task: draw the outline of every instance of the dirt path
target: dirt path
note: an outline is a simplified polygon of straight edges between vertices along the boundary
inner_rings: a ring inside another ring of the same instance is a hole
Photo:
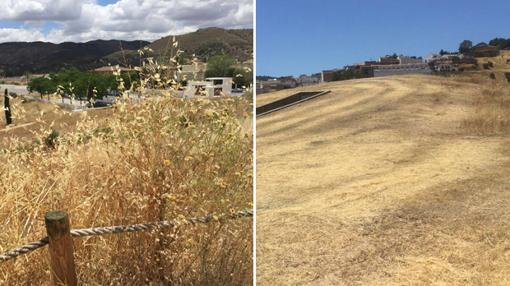
[[[461,129],[460,124],[473,110],[471,102],[479,95],[482,86],[429,76],[406,76],[349,81],[327,85],[333,92],[318,99],[257,119],[257,272],[259,285],[418,285],[440,284],[451,285],[507,285],[510,272],[510,158],[509,137],[499,136],[488,137],[474,136]],[[268,94],[273,98],[280,95]]]

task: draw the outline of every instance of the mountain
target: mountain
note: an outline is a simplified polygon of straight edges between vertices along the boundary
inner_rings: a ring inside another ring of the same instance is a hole
[[[148,46],[154,50],[155,56],[165,56],[169,46],[172,46],[172,35],[152,42],[142,41],[97,40],[84,43],[76,43],[68,42],[57,44],[42,42],[18,42],[0,43],[0,76],[14,76],[21,75],[27,72],[34,73],[42,73],[55,72],[63,68],[74,67],[81,69],[91,69],[109,64],[125,64],[138,65],[140,60],[137,50],[143,47]],[[175,36],[179,44],[179,48],[184,51],[184,58],[190,58],[194,54],[201,60],[207,60],[210,56],[224,53],[232,56],[241,62],[252,59],[253,49],[253,29],[238,29],[204,28],[191,33]]]
[[[253,49],[253,29],[233,29],[211,28],[204,28],[193,32],[181,35],[175,35],[175,38],[178,42],[178,48],[184,51],[183,57],[189,59],[194,55],[201,60],[205,61],[211,56],[219,54],[228,54],[232,56],[236,59],[242,62],[252,59]],[[122,52],[119,51],[105,57],[104,60],[106,61],[118,63],[138,64],[140,59],[136,50],[128,51]],[[166,56],[170,47],[172,47],[172,41],[174,36],[171,35],[155,41],[148,46],[153,50],[156,57]]]
[[[64,67],[74,67],[82,69],[89,69],[108,64],[101,59],[114,52],[121,50],[121,44],[123,49],[132,50],[136,50],[150,43],[146,41],[139,41],[97,40],[84,43],[76,43],[68,42],[57,44],[42,42],[12,42],[0,44],[0,73],[6,76],[12,76],[21,75],[26,72],[39,73],[55,72]]]
[[[179,48],[185,52],[185,56],[190,56],[194,54],[200,59],[205,60],[212,55],[224,53],[228,54],[241,61],[245,61],[252,58],[253,50],[253,29],[241,29],[229,30],[218,28],[207,28],[200,29],[195,32],[174,36],[179,44]],[[156,41],[149,45],[155,52],[160,55],[165,53],[171,45],[173,36],[168,36]]]

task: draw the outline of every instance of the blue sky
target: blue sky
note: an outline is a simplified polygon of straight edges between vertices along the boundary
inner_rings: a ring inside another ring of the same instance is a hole
[[[367,0],[363,1],[347,0],[283,0],[279,1],[267,0],[257,0],[257,75],[270,75],[275,76],[309,74],[371,59],[376,59],[382,55],[393,53],[420,56],[425,56],[441,49],[456,50],[461,40],[468,39],[476,43],[498,37],[510,38],[510,0],[442,0]]]

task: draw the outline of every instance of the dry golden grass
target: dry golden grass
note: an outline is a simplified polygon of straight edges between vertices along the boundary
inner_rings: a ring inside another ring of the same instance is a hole
[[[77,124],[82,118],[84,113],[91,118],[100,121],[111,115],[112,110],[108,109],[99,109],[89,110],[83,113],[77,112],[71,112],[60,108],[56,105],[52,104],[29,100],[28,101],[20,97],[11,99],[11,105],[13,112],[13,124],[7,127],[5,125],[5,117],[2,111],[0,115],[0,147],[5,147],[9,145],[9,141],[22,139],[27,140],[33,139],[34,133],[42,129],[46,130],[52,128],[61,132],[66,132],[74,130]]]
[[[330,89],[332,93],[257,119],[257,281],[263,285],[508,285],[510,281],[510,231],[510,138],[503,127],[481,135],[465,125],[479,117],[477,110],[497,105],[506,92],[502,89],[493,96],[486,97],[486,91],[493,89],[484,82],[431,76],[402,76],[338,82],[312,87],[317,90]],[[281,92],[267,95],[268,98],[282,96]]]
[[[474,114],[465,120],[462,124],[463,127],[470,131],[479,135],[486,135],[503,133],[508,133],[510,130],[510,84],[486,83],[480,94],[473,103],[474,107],[475,107]]]
[[[219,214],[250,207],[252,199],[252,159],[251,136],[246,132],[250,106],[244,99],[226,99],[214,101],[156,97],[135,105],[123,105],[119,108],[103,111],[97,116],[92,112],[71,115],[39,104],[25,104],[26,110],[46,111],[40,119],[18,117],[18,124],[26,124],[22,120],[42,122],[27,127],[26,133],[18,134],[16,129],[0,132],[2,143],[0,150],[0,221],[3,226],[0,236],[0,252],[45,236],[43,216],[49,210],[64,210],[69,213],[72,227],[78,228],[149,222],[215,213]],[[252,219],[243,220],[150,232],[111,235],[74,239],[75,257],[80,285],[246,285],[252,282]],[[0,285],[47,285],[50,280],[47,249],[45,248],[1,264],[0,273]],[[61,133],[53,148],[44,141],[53,128]],[[13,111],[21,104],[16,102]]]

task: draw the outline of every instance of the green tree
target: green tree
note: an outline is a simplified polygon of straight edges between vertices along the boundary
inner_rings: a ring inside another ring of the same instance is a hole
[[[40,94],[41,98],[46,94],[50,94],[56,92],[56,87],[57,87],[51,79],[46,77],[40,77],[36,78],[32,78],[28,84],[28,90],[31,92],[37,92]]]
[[[207,69],[205,73],[205,77],[232,77],[234,70],[233,65],[236,63],[234,58],[228,55],[217,55],[210,58],[207,63]]]
[[[459,48],[459,53],[466,53],[470,51],[473,46],[473,45],[472,41],[468,40],[464,40],[464,41],[460,43]]]
[[[510,49],[510,39],[500,38],[494,38],[488,43],[491,45],[496,46],[500,49]]]
[[[66,69],[68,70],[63,70],[58,73],[52,74],[48,77],[34,78],[29,82],[28,87],[31,92],[36,91],[42,94],[48,94],[57,92],[59,86],[61,86],[61,95],[70,96],[73,94],[80,99],[86,98],[89,102],[96,97],[101,98],[109,94],[110,91],[117,91],[117,83],[115,77],[112,73],[98,73],[86,71],[82,71],[75,69]],[[130,74],[124,72],[121,76],[126,84],[127,88],[131,87],[131,82],[136,83],[139,79],[138,73],[134,72]]]
[[[252,82],[253,74],[251,70],[252,69],[242,68],[235,68],[232,73],[233,81],[236,85],[248,87]]]

